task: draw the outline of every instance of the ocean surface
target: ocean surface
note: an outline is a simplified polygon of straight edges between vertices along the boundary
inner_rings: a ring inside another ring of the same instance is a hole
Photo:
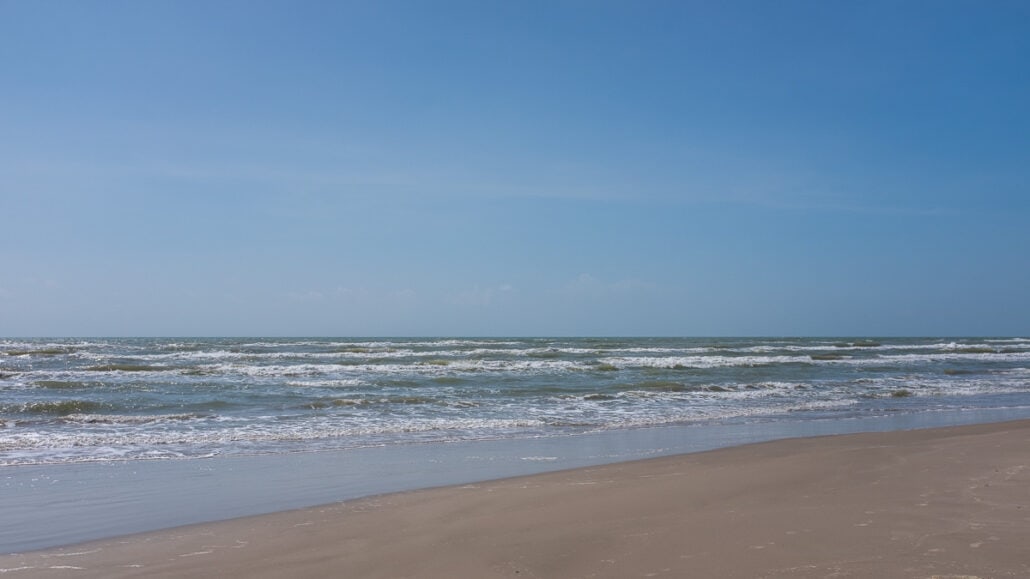
[[[248,455],[269,455],[438,442],[548,438],[671,425],[798,423],[839,419],[1030,408],[1030,338],[913,338],[766,339],[694,338],[314,339],[251,338],[108,339],[0,339],[0,465],[36,465]]]

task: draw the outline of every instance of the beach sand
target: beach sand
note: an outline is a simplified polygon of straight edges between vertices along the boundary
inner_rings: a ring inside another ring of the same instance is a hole
[[[0,569],[5,577],[554,577],[860,577],[967,578],[1030,577],[1030,421],[932,429],[783,440],[707,452],[368,498],[320,507],[186,527],[32,553],[0,556]]]

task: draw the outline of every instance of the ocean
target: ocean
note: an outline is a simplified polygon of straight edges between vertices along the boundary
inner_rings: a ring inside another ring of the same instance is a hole
[[[586,434],[678,425],[750,425],[978,411],[1030,409],[1030,338],[473,338],[407,339],[265,338],[0,339],[0,465],[36,465],[299,453],[414,444],[572,437]]]

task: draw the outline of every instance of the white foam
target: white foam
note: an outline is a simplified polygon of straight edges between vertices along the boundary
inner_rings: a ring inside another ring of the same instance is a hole
[[[306,380],[291,380],[286,382],[287,386],[297,387],[320,388],[350,388],[370,385],[367,381],[355,378],[347,379]]]
[[[642,367],[674,369],[679,368],[696,368],[700,369],[722,367],[748,367],[790,363],[803,363],[808,364],[814,362],[809,356],[672,356],[670,357],[614,357],[602,358],[599,362],[620,368],[638,368]]]
[[[167,422],[178,422],[203,419],[203,416],[190,413],[182,414],[148,415],[115,415],[93,414],[70,414],[59,418],[65,422],[73,422],[89,424],[134,425]]]
[[[919,364],[931,362],[966,361],[971,360],[976,361],[993,362],[1030,361],[1030,351],[1023,352],[991,353],[969,352],[919,354],[880,355],[875,358],[848,358],[829,362],[858,365],[884,365]]]

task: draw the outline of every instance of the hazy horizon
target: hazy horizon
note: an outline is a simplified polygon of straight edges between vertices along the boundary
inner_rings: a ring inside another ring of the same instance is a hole
[[[212,335],[133,335],[111,336],[90,335],[68,336],[42,335],[0,336],[0,339],[15,340],[64,340],[107,339],[132,340],[174,340],[179,339],[220,340],[269,339],[296,340],[341,340],[349,342],[356,342],[366,340],[410,340],[415,339],[438,340],[500,340],[509,339],[532,340],[546,340],[583,339],[587,340],[622,339],[644,340],[651,339],[720,340],[746,339],[767,340],[880,340],[931,339],[1028,339],[1027,335],[924,335],[920,336],[888,335],[781,335],[755,336],[711,335],[602,335],[407,335]]]

